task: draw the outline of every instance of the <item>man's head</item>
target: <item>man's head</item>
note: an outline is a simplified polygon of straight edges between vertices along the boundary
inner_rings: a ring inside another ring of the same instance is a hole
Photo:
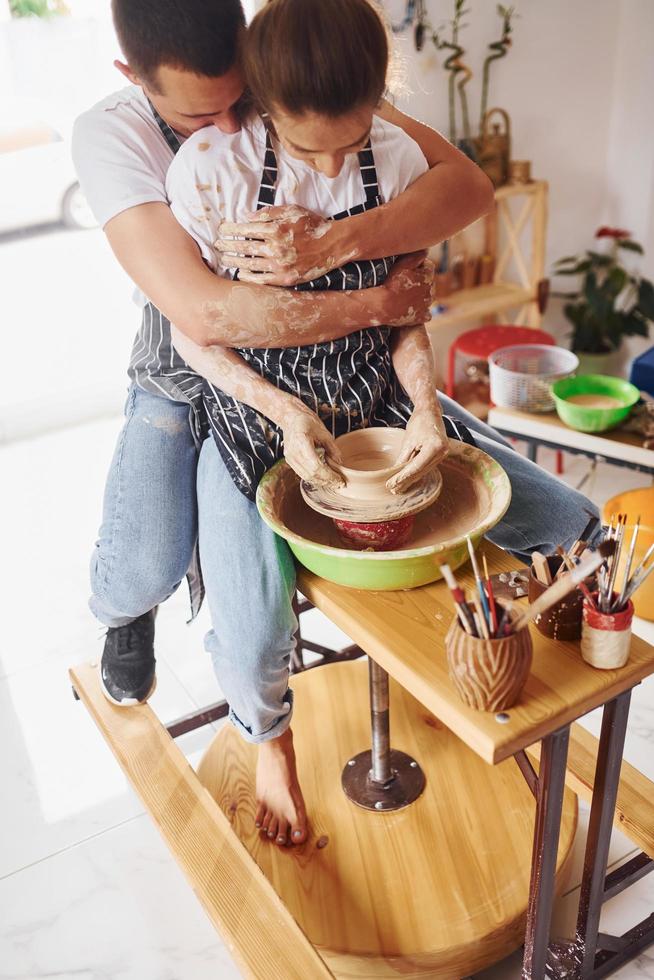
[[[239,127],[237,105],[243,93],[244,85],[238,58],[239,45],[245,26],[245,17],[239,0],[112,0],[114,24],[127,63],[116,61],[116,66],[133,83],[141,86],[164,119],[176,130],[186,136],[211,123],[226,132],[235,132]]]

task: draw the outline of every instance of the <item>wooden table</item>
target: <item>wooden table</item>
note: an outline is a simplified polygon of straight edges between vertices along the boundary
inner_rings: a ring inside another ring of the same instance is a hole
[[[654,476],[654,451],[643,448],[641,437],[634,433],[617,430],[597,434],[580,432],[565,425],[555,412],[545,413],[528,413],[492,406],[489,412],[488,424],[507,437],[517,438],[527,442],[529,458],[535,461],[539,445],[586,456],[594,461],[605,461]]]
[[[606,975],[654,939],[654,921],[645,920],[632,943],[599,934],[599,914],[606,894],[615,894],[644,873],[644,863],[605,888],[606,862],[617,793],[631,689],[654,671],[654,648],[634,637],[629,663],[621,670],[597,671],[582,663],[577,644],[552,642],[533,629],[534,667],[518,705],[497,715],[475,712],[460,701],[448,677],[443,640],[454,611],[443,582],[404,592],[361,592],[340,587],[300,569],[298,585],[302,593],[358,644],[335,656],[318,644],[302,644],[331,660],[348,659],[363,651],[370,656],[371,676],[388,673],[407,694],[390,697],[400,713],[409,696],[431,713],[408,722],[410,730],[424,735],[435,718],[472,759],[484,760],[473,787],[481,787],[483,772],[500,773],[514,758],[536,801],[523,974],[525,978],[564,977],[594,978]],[[267,877],[234,832],[232,818],[240,809],[242,796],[216,804],[217,795],[207,790],[171,738],[225,714],[224,704],[215,706],[163,727],[147,704],[126,710],[111,705],[101,694],[95,665],[83,665],[70,671],[75,691],[81,697],[152,816],[201,901],[246,974],[254,977],[283,976],[285,980],[333,976],[328,963],[316,950],[280,896],[274,873]],[[552,949],[549,939],[571,722],[598,706],[605,706],[593,791],[576,942]],[[509,570],[516,564],[508,555],[486,544],[491,573]],[[420,816],[420,800],[398,813],[373,815],[378,822],[393,821],[400,834],[405,814]],[[243,788],[250,784],[240,756],[232,755],[225,763]],[[524,749],[540,742],[539,770],[535,771]],[[484,873],[472,853],[450,855],[464,866],[471,860]],[[470,588],[471,570],[460,569],[457,577]],[[319,720],[326,706],[316,703],[311,710],[312,719]],[[308,852],[293,862],[302,866],[311,859]],[[317,678],[334,668],[309,672]],[[437,782],[433,764],[427,779]],[[349,693],[343,689],[337,697],[344,701]],[[366,733],[362,727],[354,747]]]
[[[473,711],[460,700],[448,676],[443,640],[452,617],[452,602],[443,582],[404,592],[368,593],[345,589],[302,570],[298,585],[307,598],[355,641],[376,662],[490,765],[514,756],[537,799],[523,974],[527,978],[550,976],[573,976],[568,971],[574,962],[575,977],[602,977],[629,958],[625,949],[615,950],[613,964],[595,970],[600,911],[604,898],[604,880],[632,687],[654,672],[654,648],[634,636],[628,665],[619,670],[600,671],[587,666],[581,658],[578,644],[553,641],[532,628],[534,655],[532,671],[518,705],[497,715]],[[576,947],[558,948],[555,955],[549,948],[549,933],[554,895],[554,878],[571,723],[592,709],[604,706],[582,888]],[[485,547],[492,573],[514,569],[516,561],[486,542]],[[524,750],[541,741],[539,774],[532,769]],[[456,573],[471,592],[474,581],[470,566]],[[648,942],[654,942],[654,922],[647,921]],[[642,934],[636,950],[643,948]]]

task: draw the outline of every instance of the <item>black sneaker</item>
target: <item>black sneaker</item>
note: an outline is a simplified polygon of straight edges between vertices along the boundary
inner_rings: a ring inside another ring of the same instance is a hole
[[[156,688],[154,645],[154,632],[155,610],[151,610],[125,626],[108,629],[101,661],[100,680],[103,693],[114,704],[125,707],[145,702]]]

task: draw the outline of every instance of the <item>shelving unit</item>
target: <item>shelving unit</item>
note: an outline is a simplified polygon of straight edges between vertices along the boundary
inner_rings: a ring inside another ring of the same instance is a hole
[[[544,280],[548,187],[547,181],[534,181],[529,184],[501,187],[495,192],[496,207],[494,213],[486,217],[484,249],[496,258],[493,282],[454,292],[440,300],[445,310],[432,318],[429,329],[433,332],[442,327],[469,322],[493,322],[499,314],[505,314],[502,321],[539,328],[547,295]],[[456,238],[449,251],[455,252]]]

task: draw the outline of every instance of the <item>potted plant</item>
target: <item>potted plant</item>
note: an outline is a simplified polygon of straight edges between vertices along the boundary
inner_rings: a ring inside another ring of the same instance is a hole
[[[588,250],[580,255],[561,258],[554,266],[554,275],[582,276],[578,290],[551,294],[566,299],[564,314],[572,325],[571,348],[580,358],[580,373],[618,374],[624,363],[623,338],[627,336],[648,336],[650,324],[654,319],[654,287],[652,283],[624,266],[621,258],[624,252],[643,254],[643,248],[630,238],[630,232],[623,229],[601,226],[595,234],[596,239],[607,239],[610,247],[604,251]]]

